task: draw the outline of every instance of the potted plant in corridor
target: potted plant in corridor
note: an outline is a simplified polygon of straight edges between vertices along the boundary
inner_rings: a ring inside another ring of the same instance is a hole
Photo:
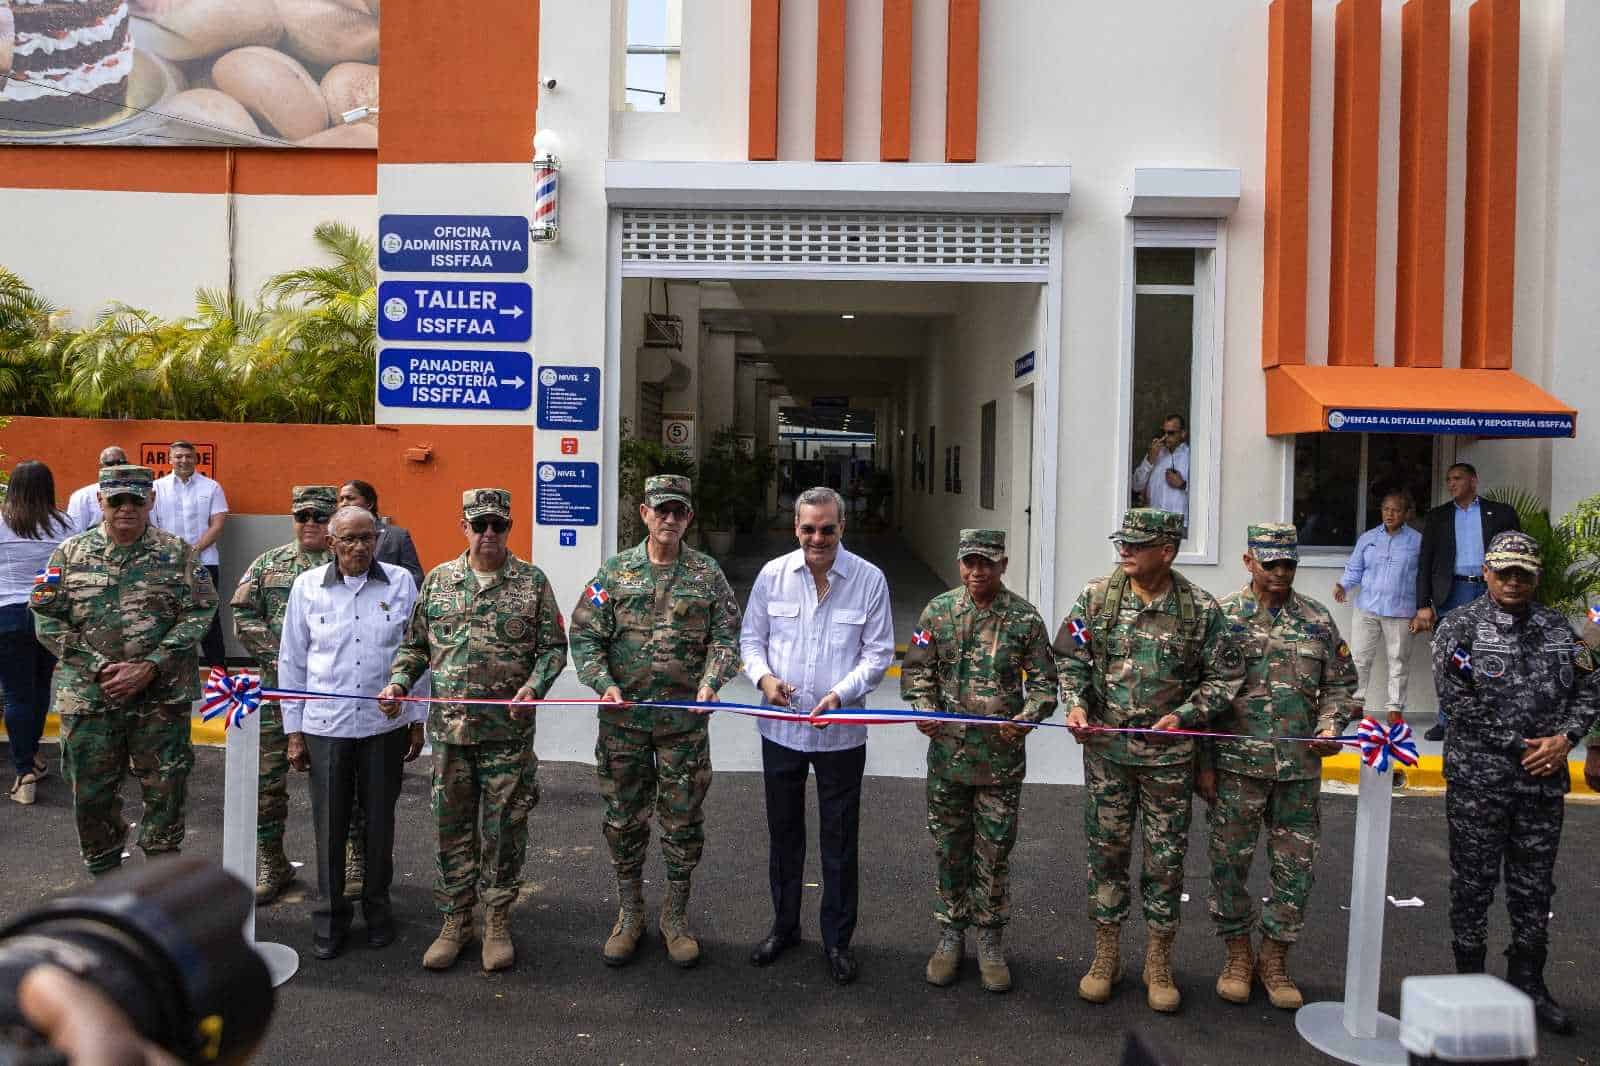
[[[697,523],[705,532],[706,545],[712,554],[724,558],[730,554],[737,530],[754,531],[765,516],[767,495],[776,473],[776,462],[769,453],[756,452],[745,444],[732,426],[724,426],[713,434],[706,453],[699,465],[699,476],[695,488]]]
[[[617,485],[618,495],[618,546],[632,546],[644,538],[645,530],[638,516],[638,503],[642,500],[645,479],[660,474],[682,474],[694,480],[697,475],[695,462],[681,453],[668,449],[659,441],[636,437],[632,433],[631,419],[623,418],[621,426]]]

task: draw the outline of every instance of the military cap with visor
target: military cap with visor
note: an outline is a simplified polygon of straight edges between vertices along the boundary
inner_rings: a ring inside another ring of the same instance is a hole
[[[995,529],[967,528],[960,531],[958,539],[957,560],[963,559],[971,555],[978,555],[993,561],[997,561],[1006,556],[1006,531]]]
[[[99,468],[98,491],[106,501],[117,495],[134,495],[143,500],[149,500],[153,493],[154,472],[148,467],[128,464],[121,464]]]
[[[462,509],[464,518],[468,520],[486,516],[496,516],[511,520],[511,495],[509,491],[497,488],[478,488],[465,491],[462,498]]]
[[[1516,531],[1504,531],[1495,535],[1490,541],[1485,551],[1484,566],[1496,572],[1512,569],[1524,569],[1536,577],[1542,573],[1542,559],[1537,541],[1527,533]]]
[[[1293,525],[1285,523],[1263,523],[1248,525],[1248,549],[1257,562],[1264,565],[1280,561],[1298,562],[1297,531]]]
[[[1125,511],[1120,528],[1108,538],[1115,542],[1138,546],[1169,541],[1176,544],[1181,541],[1187,530],[1184,515],[1155,508],[1131,508]]]
[[[645,485],[645,503],[653,509],[658,508],[665,503],[675,501],[692,510],[691,482],[688,477],[681,475],[657,475],[647,479]]]

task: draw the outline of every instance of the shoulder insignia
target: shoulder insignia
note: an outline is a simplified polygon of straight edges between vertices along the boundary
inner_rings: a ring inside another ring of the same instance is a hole
[[[920,628],[912,634],[911,643],[917,647],[929,647],[932,637],[930,630]]]
[[[1220,644],[1217,657],[1220,665],[1230,670],[1243,665],[1243,654],[1238,645],[1231,640],[1222,640]]]
[[[602,607],[609,601],[610,597],[603,585],[598,580],[588,585],[585,591],[586,598],[595,608]]]
[[[1339,659],[1347,659],[1351,657],[1350,649],[1346,641],[1341,640],[1337,646],[1336,650],[1336,654]]]
[[[1471,652],[1463,645],[1458,644],[1451,655],[1450,662],[1457,672],[1464,677],[1470,678],[1473,672]]]
[[[29,602],[32,607],[44,607],[53,603],[57,598],[59,594],[57,586],[45,584],[38,584],[31,590]]]
[[[37,572],[33,582],[35,586],[48,585],[59,585],[62,573],[60,566],[47,566]]]
[[[1068,634],[1077,646],[1086,647],[1090,644],[1091,636],[1089,627],[1082,618],[1074,616],[1067,623]]]

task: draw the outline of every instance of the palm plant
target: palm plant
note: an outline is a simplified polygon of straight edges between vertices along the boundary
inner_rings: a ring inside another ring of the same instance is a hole
[[[57,308],[12,272],[0,266],[0,408],[19,414],[44,415],[60,413],[57,408],[60,365],[51,318]]]
[[[1538,601],[1571,618],[1584,610],[1590,596],[1600,590],[1600,558],[1593,543],[1583,541],[1579,528],[1565,519],[1560,523],[1553,522],[1547,505],[1537,494],[1522,488],[1509,487],[1485,492],[1483,498],[1510,505],[1516,510],[1522,531],[1530,535],[1539,546],[1543,569],[1536,595]]]

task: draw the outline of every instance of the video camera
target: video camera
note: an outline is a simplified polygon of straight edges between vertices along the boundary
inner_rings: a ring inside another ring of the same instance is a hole
[[[254,899],[248,887],[216,865],[196,858],[173,857],[150,864],[135,872],[114,874],[85,893],[51,901],[0,928],[0,1066],[43,1066],[66,1061],[25,1024],[18,1002],[18,986],[29,969],[42,964],[57,966],[102,992],[125,1013],[134,1031],[188,1064],[229,1064],[245,1062],[266,1031],[275,1004],[268,969],[241,932]]]

